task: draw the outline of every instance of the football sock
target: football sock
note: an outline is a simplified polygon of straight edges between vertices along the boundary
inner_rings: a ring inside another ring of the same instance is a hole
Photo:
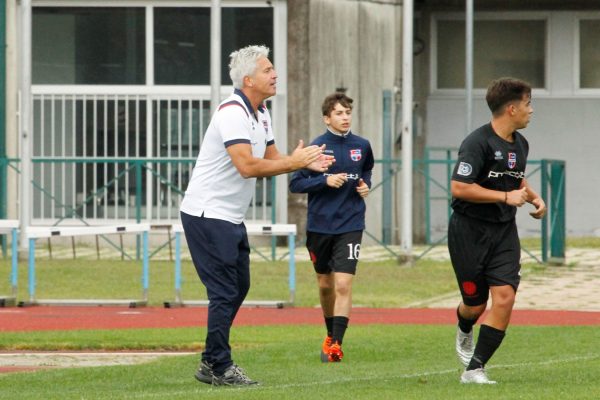
[[[500,345],[505,335],[505,331],[499,330],[487,325],[481,325],[477,342],[472,359],[466,369],[471,370],[484,367],[487,362],[498,348]]]
[[[460,311],[459,313],[459,308],[457,308],[457,312],[458,324],[459,327],[462,332],[467,333],[471,332],[472,329],[478,318],[472,319],[467,319],[461,316]]]
[[[332,342],[337,342],[342,345],[343,338],[346,330],[348,326],[349,318],[342,316],[334,316],[333,319]]]
[[[327,331],[327,335],[330,337],[332,336],[333,328],[333,321],[334,317],[324,317],[326,327]]]

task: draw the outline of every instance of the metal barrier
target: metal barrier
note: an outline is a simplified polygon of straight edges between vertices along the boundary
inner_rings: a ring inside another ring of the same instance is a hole
[[[108,158],[32,158],[34,174],[32,181],[34,197],[32,219],[35,224],[53,225],[79,223],[86,224],[136,222],[151,220],[155,224],[170,224],[179,219],[179,206],[196,159],[106,157]],[[257,179],[256,191],[246,217],[250,220],[271,221],[275,214],[275,179],[268,177]],[[17,167],[19,160],[10,158],[6,163],[20,173]],[[152,189],[148,189],[147,181],[152,180]],[[148,197],[148,192],[153,192],[154,196]],[[168,176],[165,171],[171,171]]]
[[[177,206],[183,195],[183,187],[196,159],[190,158],[133,158],[117,157],[95,158],[34,158],[32,162],[38,175],[31,181],[38,199],[34,204],[33,223],[49,225],[77,222],[86,225],[101,223],[118,223],[150,221],[159,225],[171,224],[179,218]],[[413,166],[415,173],[422,175],[424,180],[425,201],[424,210],[425,243],[432,246],[416,258],[420,258],[433,247],[446,241],[445,235],[434,237],[432,230],[434,209],[446,213],[446,220],[451,214],[449,186],[457,148],[427,147],[422,159],[414,159]],[[546,167],[538,167],[528,173],[529,178],[541,171],[542,187],[541,194],[549,204],[549,196],[555,206],[547,218],[542,220],[542,262],[559,262],[564,257],[565,225],[564,161],[554,160],[529,160],[531,166],[546,164]],[[391,246],[393,227],[394,181],[401,168],[401,159],[375,159],[376,164],[382,164],[382,180],[371,188],[372,192],[382,190],[382,213],[381,234],[365,230],[365,234],[395,257],[399,255]],[[248,221],[275,223],[276,195],[275,178],[263,178],[258,180],[255,194],[246,217]],[[3,159],[4,169],[11,168],[17,172],[18,159]],[[70,182],[71,189],[80,187],[83,193],[65,189],[64,182]],[[275,259],[275,238],[273,238],[271,259]],[[435,202],[442,202],[443,206],[434,206]],[[153,182],[149,190],[147,184],[149,180]],[[137,259],[141,247],[138,242]],[[153,192],[154,196],[148,197],[147,192]]]
[[[129,225],[103,226],[67,227],[28,227],[26,230],[26,235],[29,242],[29,255],[28,259],[29,283],[29,302],[19,302],[19,306],[41,305],[126,305],[133,308],[146,305],[148,298],[149,274],[148,239],[150,224],[133,224]],[[123,234],[126,233],[142,233],[143,239],[142,286],[142,298],[137,300],[135,299],[71,299],[36,299],[35,292],[36,285],[35,250],[35,241],[39,238],[47,238],[60,236],[65,237],[89,235]]]
[[[542,187],[540,195],[544,198],[547,203],[548,211],[548,216],[542,220],[542,261],[554,264],[564,264],[565,260],[566,230],[565,202],[566,194],[566,165],[564,161],[560,160],[541,160],[541,167]],[[550,249],[547,248],[549,243]]]
[[[272,307],[282,308],[286,305],[290,305],[294,303],[295,299],[295,238],[297,231],[296,225],[292,224],[273,224],[269,225],[251,224],[246,224],[246,228],[248,236],[288,236],[288,241],[289,259],[288,264],[289,276],[288,274],[289,297],[289,301],[279,300],[245,300],[242,306]],[[183,228],[180,224],[176,224],[171,228],[175,235],[175,264],[174,268],[175,282],[175,301],[166,301],[163,305],[167,308],[179,306],[208,306],[208,300],[183,300],[181,285],[182,281],[181,270],[181,235],[183,232]]]
[[[539,173],[540,177],[540,194],[547,204],[548,210],[547,216],[540,221],[541,229],[541,261],[529,249],[523,248],[532,258],[542,263],[550,262],[560,264],[564,263],[566,242],[565,201],[565,191],[566,163],[561,160],[541,159],[543,160],[528,160],[528,165],[533,168],[527,174],[528,181]],[[432,239],[431,227],[432,203],[437,200],[444,203],[448,220],[452,212],[451,205],[450,183],[453,169],[456,159],[457,148],[432,147],[427,147],[423,160],[415,160],[414,169],[423,175],[426,181],[425,189],[426,205],[426,243],[432,245],[420,257],[427,253],[431,248],[446,241],[447,237]],[[439,166],[444,169],[436,175],[432,171],[432,166]],[[431,157],[431,153],[443,153],[442,157]],[[548,254],[548,243],[550,243],[550,258]]]
[[[0,234],[11,234],[11,270],[10,274],[11,292],[11,296],[0,296],[0,307],[11,306],[16,304],[18,269],[18,238],[17,231],[19,227],[19,220],[0,220]]]

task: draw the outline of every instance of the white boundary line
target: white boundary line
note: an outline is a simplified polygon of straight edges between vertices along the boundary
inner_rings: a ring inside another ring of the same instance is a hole
[[[256,391],[258,390],[263,391],[316,386],[359,382],[382,381],[405,379],[409,379],[432,376],[451,374],[449,373],[457,374],[457,385],[459,382],[459,372],[462,368],[454,368],[436,371],[427,371],[419,373],[404,374],[364,377],[360,378],[352,377],[323,381],[316,381],[301,383],[295,383],[275,385],[263,385],[244,387],[231,387],[224,389],[230,391],[251,390]],[[509,364],[502,364],[489,367],[486,369],[509,368],[515,368],[548,365],[560,364],[600,359],[600,354],[592,354],[594,355],[580,356],[562,359],[553,359],[537,362],[532,362]],[[164,393],[148,394],[137,394],[129,393],[128,398],[145,398],[164,397]],[[175,396],[189,394],[189,391],[180,391],[174,392],[170,391],[169,396]],[[214,389],[215,393],[223,394],[223,388]],[[208,391],[199,389],[193,392],[206,394]],[[211,388],[208,393],[214,392]]]

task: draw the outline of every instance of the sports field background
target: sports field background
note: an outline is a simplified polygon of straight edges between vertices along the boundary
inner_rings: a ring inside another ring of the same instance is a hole
[[[488,366],[490,376],[500,383],[492,387],[465,386],[458,383],[461,369],[453,353],[455,325],[351,324],[345,342],[346,357],[340,365],[321,364],[317,355],[324,329],[318,324],[255,326],[233,326],[232,341],[234,358],[251,376],[263,382],[258,388],[212,388],[194,381],[193,376],[198,360],[197,354],[167,357],[142,365],[63,369],[49,368],[28,372],[0,374],[0,399],[194,399],[198,398],[289,399],[341,398],[388,399],[480,399],[484,397],[514,399],[595,399],[600,391],[597,375],[600,371],[599,326],[510,326],[504,343]],[[182,328],[81,330],[28,332],[24,331],[0,332],[0,351],[119,349],[135,351],[177,350],[199,352],[206,332],[204,326]],[[354,290],[354,304],[372,307],[401,307],[446,293],[450,295],[456,290],[454,276],[448,261],[422,260],[412,267],[398,266],[394,260],[361,263]],[[116,260],[49,260],[41,258],[38,264],[38,297],[135,297],[139,291],[139,263]],[[252,266],[253,285],[249,298],[284,298],[287,294],[287,262],[255,262]],[[151,264],[150,300],[155,306],[173,297],[172,262],[154,260]],[[309,263],[299,262],[297,268],[297,302],[298,306],[313,307],[318,304],[314,274]],[[203,291],[190,263],[184,263],[184,294],[203,299]],[[556,268],[525,264],[523,280],[534,280],[558,274]],[[7,271],[8,260],[0,259],[0,271]],[[25,265],[20,266],[20,280],[27,279]],[[594,252],[598,244],[592,238],[588,250]],[[26,296],[26,284],[19,287],[19,296]],[[568,272],[578,266],[571,264],[561,268]],[[10,318],[10,313],[0,313],[0,319]],[[576,290],[565,285],[564,292]]]

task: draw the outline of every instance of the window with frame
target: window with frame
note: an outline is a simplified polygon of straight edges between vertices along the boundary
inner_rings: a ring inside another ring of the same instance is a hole
[[[600,48],[598,44],[600,41],[600,19],[579,20],[579,52],[580,56],[579,69],[579,74],[580,88],[585,89],[595,89],[600,88]]]
[[[34,7],[32,13],[32,83],[37,84],[145,84],[145,12],[143,8],[117,7]]]
[[[156,7],[154,11],[154,19],[155,83],[162,85],[210,85],[210,8],[178,8]],[[224,7],[221,12],[222,22],[221,77],[221,85],[231,85],[231,80],[229,76],[229,54],[236,49],[252,44],[263,44],[273,50],[273,9],[269,7]],[[273,53],[269,55],[273,60]]]
[[[74,84],[135,85],[146,84],[145,17],[145,7],[34,7],[32,15],[32,83],[37,84]],[[155,85],[210,85],[210,7],[154,7],[154,73]],[[222,85],[231,85],[229,74],[229,54],[236,49],[252,44],[264,44],[273,51],[274,12],[272,7],[223,7],[221,11],[222,24]]]
[[[473,34],[473,84],[475,88],[486,88],[491,80],[505,76],[515,77],[529,82],[533,87],[544,88],[546,84],[545,70],[546,60],[546,21],[537,19],[529,20],[478,20],[474,21]],[[462,89],[465,85],[465,20],[437,20],[437,45],[436,51],[437,61],[437,89]]]

